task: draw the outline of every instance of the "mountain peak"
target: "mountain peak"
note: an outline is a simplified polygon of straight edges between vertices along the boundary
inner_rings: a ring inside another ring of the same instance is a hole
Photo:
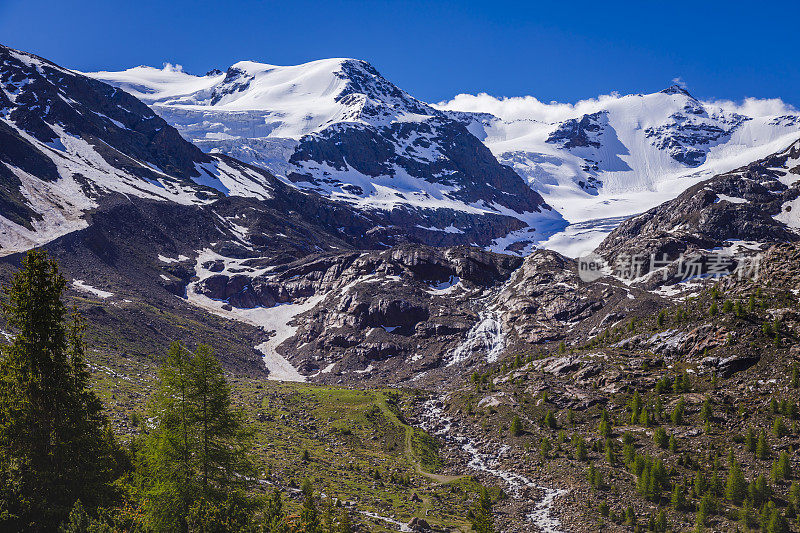
[[[691,98],[695,98],[686,90],[686,88],[678,84],[674,84],[663,90],[659,92],[661,93],[671,95],[682,94]]]

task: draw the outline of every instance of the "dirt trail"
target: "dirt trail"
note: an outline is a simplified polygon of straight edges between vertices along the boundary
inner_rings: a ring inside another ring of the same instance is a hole
[[[404,428],[404,454],[407,459],[414,467],[416,473],[432,480],[439,484],[445,484],[467,477],[466,475],[443,475],[425,471],[422,467],[421,461],[414,452],[413,447],[413,437],[415,428],[401,420],[388,406],[385,395],[379,392],[379,398],[378,405],[385,416],[396,425]]]

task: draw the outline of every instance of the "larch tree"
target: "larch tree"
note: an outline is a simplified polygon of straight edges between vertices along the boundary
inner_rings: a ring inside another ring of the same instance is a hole
[[[154,423],[138,459],[138,480],[144,496],[144,505],[150,527],[157,531],[187,531],[191,523],[209,521],[230,523],[248,519],[246,491],[254,470],[248,456],[253,433],[247,425],[243,413],[232,406],[229,388],[221,366],[208,346],[202,345],[192,354],[180,343],[172,343],[159,374],[159,387],[150,405],[151,418]],[[214,524],[199,524],[204,530]]]

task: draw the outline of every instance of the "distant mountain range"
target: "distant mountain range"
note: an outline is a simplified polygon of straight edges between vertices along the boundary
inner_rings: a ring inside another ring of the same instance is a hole
[[[362,208],[389,210],[399,206],[449,208],[461,213],[500,213],[516,217],[529,225],[490,242],[492,250],[528,253],[537,244],[572,253],[595,246],[621,218],[652,208],[702,180],[780,151],[800,136],[800,113],[777,102],[756,102],[757,106],[699,101],[677,84],[655,94],[605,97],[572,105],[542,103],[532,97],[499,99],[484,95],[460,95],[449,102],[432,105],[417,100],[385,79],[367,62],[349,59],[332,59],[285,67],[240,61],[226,70],[195,77],[169,65],[163,69],[139,67],[120,72],[97,72],[88,75],[124,89],[144,101],[203,151],[224,153],[269,170],[286,181]],[[484,154],[476,158],[466,155],[482,151],[457,123],[482,142],[501,164],[509,166],[567,222],[581,224],[565,231],[571,244],[564,245],[564,222]],[[430,228],[453,232],[466,230],[456,222],[452,226],[433,223]]]
[[[357,520],[374,519],[403,531],[462,530],[477,487],[490,486],[499,531],[590,531],[668,518],[671,530],[691,530],[712,491],[687,490],[685,512],[662,505],[688,478],[715,473],[720,450],[731,450],[730,469],[740,461],[752,486],[800,444],[795,420],[800,358],[800,114],[778,102],[702,103],[678,85],[651,95],[608,96],[571,105],[464,95],[440,104],[423,103],[396,87],[362,60],[324,60],[288,68],[245,62],[197,77],[173,67],[85,75],[24,52],[0,46],[0,285],[8,284],[27,250],[40,247],[56,260],[68,284],[63,301],[86,318],[87,363],[117,433],[132,436],[149,431],[138,415],[152,396],[160,357],[169,343],[209,344],[230,375],[231,393],[256,428],[262,487],[297,494],[296,481],[308,475]],[[728,531],[762,513],[726,500],[726,511],[708,518],[709,529]],[[789,511],[789,482],[775,479],[770,529]],[[770,439],[768,460],[744,451],[742,431]],[[638,480],[620,454],[619,439],[643,466]],[[266,379],[327,385],[271,387]],[[1,338],[13,339],[13,325],[0,324]],[[290,513],[301,503],[287,497]]]

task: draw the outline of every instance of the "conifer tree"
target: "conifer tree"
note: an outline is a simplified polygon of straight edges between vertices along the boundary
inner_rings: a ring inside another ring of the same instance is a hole
[[[685,508],[686,504],[685,496],[684,492],[685,490],[683,486],[676,484],[673,489],[670,500],[670,506],[673,510],[677,511],[681,511]]]
[[[601,420],[598,426],[598,433],[602,436],[606,438],[610,437],[612,433],[612,429],[611,422],[608,412],[604,409],[601,415]]]
[[[683,398],[681,398],[676,405],[672,413],[671,418],[673,425],[683,425],[683,420],[685,409],[685,402]]]
[[[68,322],[66,307],[60,298],[67,285],[56,264],[45,252],[30,251],[4,293],[3,314],[13,337],[9,345],[3,347],[0,358],[0,495],[0,530],[54,530],[68,515],[78,499],[89,510],[105,503],[113,495],[109,484],[119,473],[121,455],[101,411],[101,402],[89,387],[89,374],[84,356],[83,324],[76,312]]]
[[[305,479],[301,487],[301,491],[303,499],[303,506],[300,515],[300,525],[304,533],[322,533],[322,529],[320,523],[320,519],[314,498],[313,487],[310,480]]]
[[[522,424],[521,420],[519,416],[515,415],[512,420],[510,427],[510,431],[511,435],[515,437],[520,435],[522,432]]]
[[[471,510],[471,522],[473,530],[477,533],[494,533],[494,522],[492,512],[492,503],[490,495],[487,489],[482,487],[479,496],[478,500]]]
[[[544,418],[544,423],[545,427],[553,430],[558,429],[558,425],[554,414],[552,410],[548,410]]]
[[[138,476],[144,497],[144,506],[150,528],[156,531],[187,531],[189,514],[197,505],[214,507],[226,502],[229,509],[238,509],[248,504],[244,492],[253,469],[247,455],[253,434],[245,424],[243,412],[232,408],[229,389],[221,367],[208,346],[200,346],[193,355],[179,343],[172,343],[159,374],[159,387],[150,406],[151,416],[156,425],[147,437],[139,457]],[[203,516],[209,514],[201,508]]]
[[[729,470],[726,486],[725,493],[727,499],[736,505],[740,505],[747,495],[747,483],[745,479],[740,466],[735,460]]]
[[[283,506],[282,496],[280,490],[276,488],[267,498],[264,508],[263,519],[263,526],[265,533],[287,533],[288,527],[285,521],[286,516]]]
[[[767,440],[765,432],[762,431],[758,439],[756,446],[755,454],[758,459],[765,460],[769,458],[770,453],[770,449]]]

